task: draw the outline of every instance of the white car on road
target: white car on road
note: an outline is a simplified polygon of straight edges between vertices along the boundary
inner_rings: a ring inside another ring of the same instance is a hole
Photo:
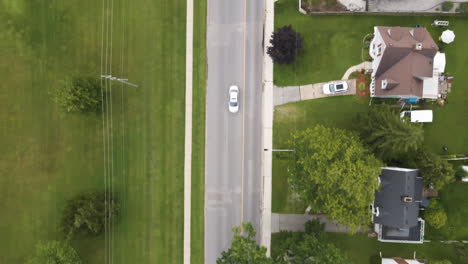
[[[327,83],[323,85],[323,93],[327,95],[333,94],[346,92],[348,90],[348,86],[347,82],[343,81],[339,82],[335,82]]]
[[[233,113],[237,113],[239,110],[239,90],[238,86],[234,85],[231,85],[229,88],[229,100],[228,107],[230,112]]]

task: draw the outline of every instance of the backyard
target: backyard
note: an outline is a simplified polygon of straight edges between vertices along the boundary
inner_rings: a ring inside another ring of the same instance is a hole
[[[180,77],[185,75],[185,15],[185,1],[117,1],[105,13],[107,17],[112,17],[111,30],[103,30],[103,1],[1,1],[0,28],[0,71],[2,75],[2,88],[0,92],[0,146],[3,152],[0,162],[0,204],[2,208],[0,254],[0,263],[22,263],[29,257],[38,241],[64,238],[58,226],[66,200],[80,192],[104,189],[104,166],[109,165],[113,172],[108,177],[112,189],[117,195],[122,207],[121,216],[108,237],[110,248],[106,253],[104,235],[72,241],[84,263],[103,263],[108,257],[115,263],[181,263],[183,255],[183,176],[185,79]],[[112,110],[105,124],[109,126],[108,137],[103,138],[103,121],[101,113],[85,115],[61,113],[48,94],[49,89],[59,86],[64,78],[77,75],[100,76],[102,48],[109,51],[109,58],[104,60],[105,67],[112,67],[112,75],[129,79],[140,87],[123,86],[116,83],[112,86]],[[194,156],[203,156],[203,118],[205,65],[204,56],[205,1],[195,9],[196,30],[194,57],[194,114],[199,115],[194,121]],[[193,263],[202,263],[203,257],[203,202],[203,159],[194,159],[193,201]],[[111,162],[106,163],[103,156],[105,145],[110,151]]]

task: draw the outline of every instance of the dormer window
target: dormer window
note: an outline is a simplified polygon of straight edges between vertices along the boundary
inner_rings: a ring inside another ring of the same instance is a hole
[[[386,89],[388,84],[388,83],[387,79],[386,79],[382,80],[382,81],[381,85],[382,89]]]
[[[415,46],[415,50],[422,50],[422,46],[423,47],[422,43],[416,43]]]

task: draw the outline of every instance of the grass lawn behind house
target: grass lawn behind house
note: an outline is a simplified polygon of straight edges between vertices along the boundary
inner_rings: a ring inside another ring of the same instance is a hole
[[[376,264],[380,263],[379,253],[381,252],[383,257],[400,257],[412,259],[416,251],[416,258],[432,260],[440,260],[447,259],[452,261],[452,263],[463,264],[468,264],[468,257],[459,255],[461,253],[454,244],[444,244],[436,242],[426,243],[418,245],[395,243],[384,243],[380,242],[375,238],[368,238],[366,234],[358,234],[354,235],[335,233],[328,233],[324,236],[326,241],[335,245],[354,264]],[[279,232],[272,235],[272,245],[271,243],[272,256],[275,256],[278,244],[288,236]],[[464,252],[466,253],[466,248]]]
[[[0,205],[2,209],[0,224],[0,263],[22,263],[32,252],[37,241],[63,238],[57,228],[65,200],[80,192],[91,189],[102,189],[104,185],[103,135],[101,115],[60,115],[48,95],[48,90],[58,85],[63,78],[75,75],[99,76],[101,64],[102,1],[32,1],[20,0],[15,1],[1,1],[0,28],[0,74],[2,81],[0,92],[0,147],[2,151],[0,162]],[[127,78],[140,87],[123,87],[117,83],[112,84],[112,112],[109,117],[113,175],[110,180],[122,206],[121,220],[113,227],[110,255],[114,263],[181,263],[183,258],[183,176],[185,69],[185,0],[165,1],[122,0],[113,2],[113,35],[105,35],[105,48],[112,49],[112,75]],[[91,239],[82,239],[73,242],[85,264],[104,263],[104,236]],[[205,96],[201,87],[205,69],[195,67],[195,113],[202,113],[200,96]],[[194,210],[201,207],[200,165],[193,165],[198,173],[194,180]],[[195,238],[201,239],[203,210],[193,212]],[[201,120],[196,119],[194,139],[200,146]],[[197,38],[195,52],[204,53],[204,42]],[[204,11],[197,9],[196,19],[204,26]],[[195,58],[195,63],[205,64],[201,56]],[[203,257],[194,252],[194,258],[198,260]],[[193,163],[204,164],[199,159]],[[195,152],[201,149],[194,147]]]
[[[426,225],[426,236],[428,239],[439,240],[468,240],[468,226],[467,222],[468,216],[468,201],[467,197],[468,191],[468,183],[453,183],[443,188],[439,193],[439,200],[443,206],[447,214],[448,218],[447,224],[439,230],[432,228],[428,225]]]

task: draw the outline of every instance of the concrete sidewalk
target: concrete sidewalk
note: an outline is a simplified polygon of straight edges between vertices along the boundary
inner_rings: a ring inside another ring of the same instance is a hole
[[[271,217],[272,225],[271,229],[272,233],[283,231],[304,231],[304,224],[308,221],[317,219],[321,222],[325,224],[325,232],[342,233],[349,233],[349,229],[345,226],[337,224],[333,221],[328,220],[326,215],[293,214],[279,214],[273,213]]]
[[[193,0],[187,0],[186,37],[186,77],[185,112],[185,130],[184,161],[184,229],[183,250],[184,254],[183,259],[183,264],[190,264],[191,256],[191,187],[192,137],[192,98],[193,90],[192,92],[193,76]]]
[[[267,45],[264,45],[264,49],[263,90],[262,131],[263,149],[265,150],[262,154],[262,174],[263,182],[262,187],[261,226],[259,233],[260,245],[267,248],[267,256],[270,256],[271,236],[271,210],[272,188],[272,154],[271,150],[273,145],[273,113],[274,109],[273,102],[273,63],[267,52]],[[264,37],[265,40],[269,40],[274,30],[274,0],[265,0],[265,14]]]
[[[276,106],[288,103],[293,102],[308,100],[326,97],[349,95],[356,94],[356,79],[346,80],[348,84],[348,91],[343,93],[328,95],[323,93],[323,85],[330,82],[319,83],[301,86],[278,87],[274,86],[274,106]],[[342,80],[332,81],[333,82],[337,82]]]

